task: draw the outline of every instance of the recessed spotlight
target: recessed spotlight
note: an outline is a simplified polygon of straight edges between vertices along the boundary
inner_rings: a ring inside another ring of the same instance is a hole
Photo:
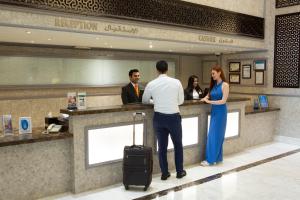
[[[31,31],[26,31],[27,34],[31,34]]]
[[[53,39],[49,38],[46,40],[50,41]]]
[[[149,48],[153,48],[153,45],[151,44],[150,43]]]
[[[170,49],[168,51],[170,52],[174,51]]]
[[[110,48],[113,48],[112,44],[111,46],[110,44]]]
[[[30,43],[35,43],[35,41],[31,40]]]

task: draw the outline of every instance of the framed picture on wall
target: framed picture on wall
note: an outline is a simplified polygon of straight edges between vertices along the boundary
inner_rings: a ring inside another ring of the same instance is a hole
[[[238,84],[240,84],[240,74],[229,74],[229,83]]]
[[[254,69],[255,71],[260,70],[266,70],[266,60],[262,59],[260,60],[255,60],[254,63]]]
[[[245,79],[251,79],[251,65],[249,64],[245,64],[247,65],[243,65],[242,68],[242,78]]]
[[[229,62],[229,72],[240,72],[240,62]]]
[[[264,85],[264,71],[255,71],[255,84],[258,85]]]

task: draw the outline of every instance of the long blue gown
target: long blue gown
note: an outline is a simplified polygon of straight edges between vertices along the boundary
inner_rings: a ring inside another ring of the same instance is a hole
[[[206,152],[206,159],[209,164],[217,163],[222,161],[223,159],[223,145],[226,127],[227,119],[227,107],[226,103],[221,105],[212,105],[211,108],[211,116],[208,135],[207,137]],[[223,81],[220,83],[215,85],[210,92],[210,98],[212,101],[221,100],[223,96],[222,87]]]

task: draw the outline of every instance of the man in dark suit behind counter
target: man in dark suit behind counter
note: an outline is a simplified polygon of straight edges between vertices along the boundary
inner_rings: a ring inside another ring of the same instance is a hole
[[[121,95],[123,104],[134,103],[138,103],[142,101],[142,97],[144,89],[144,87],[140,84],[138,82],[140,78],[140,74],[138,70],[139,69],[133,69],[129,71],[129,75],[130,83],[123,87],[122,86],[122,91]]]

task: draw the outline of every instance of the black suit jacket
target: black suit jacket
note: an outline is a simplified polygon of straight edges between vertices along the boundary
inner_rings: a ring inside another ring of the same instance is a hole
[[[193,100],[193,90],[189,90],[187,87],[184,91],[185,100]],[[199,92],[198,90],[199,96],[200,99],[204,97],[203,94],[204,96],[204,94],[201,88],[200,88]]]
[[[142,85],[138,84],[139,92],[139,97],[137,96],[134,88],[131,82],[130,83],[123,87],[122,86],[122,91],[121,96],[123,104],[134,103],[142,102],[142,96],[144,91],[144,87]]]

